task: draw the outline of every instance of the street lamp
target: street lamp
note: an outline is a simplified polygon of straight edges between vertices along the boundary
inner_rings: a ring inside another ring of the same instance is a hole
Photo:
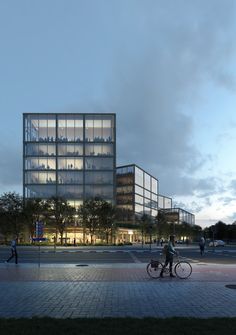
[[[150,252],[152,248],[152,231],[153,227],[151,223],[149,226],[150,243],[149,246]]]
[[[215,232],[215,228],[213,225],[211,228],[212,233],[213,245],[213,252],[215,252],[215,238],[214,240]]]

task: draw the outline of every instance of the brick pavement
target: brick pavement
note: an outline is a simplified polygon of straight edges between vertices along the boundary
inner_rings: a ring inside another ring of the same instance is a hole
[[[190,279],[184,280],[166,278],[159,280],[150,280],[145,271],[145,264],[135,264],[93,265],[86,267],[76,267],[72,265],[63,266],[53,265],[45,265],[39,268],[35,265],[21,265],[15,266],[14,264],[0,265],[0,317],[18,317],[47,316],[59,318],[73,317],[143,317],[150,316],[157,317],[188,316],[204,318],[209,317],[236,317],[236,290],[226,288],[225,284],[236,284],[236,265],[212,265],[200,263],[193,265],[193,273]]]

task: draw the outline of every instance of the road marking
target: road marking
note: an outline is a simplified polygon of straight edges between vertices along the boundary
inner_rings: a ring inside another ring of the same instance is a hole
[[[130,250],[129,253],[135,264],[136,263],[142,263]]]
[[[135,251],[127,250],[121,250],[123,251],[115,250],[77,250],[62,250],[48,251],[42,250],[41,253],[54,254],[55,252],[59,254],[60,253],[121,253],[119,254],[125,253],[140,254],[140,253],[144,254],[148,254],[148,255],[152,254],[156,254],[156,252],[154,251],[150,251],[142,250],[138,251],[134,250]],[[187,257],[181,256],[182,259],[189,259],[191,258]],[[158,253],[157,253],[158,255],[160,254]],[[233,257],[235,256],[230,256]]]

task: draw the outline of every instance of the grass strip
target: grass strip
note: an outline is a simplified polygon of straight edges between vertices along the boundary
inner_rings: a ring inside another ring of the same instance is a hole
[[[88,318],[66,319],[44,318],[36,318],[28,319],[24,318],[18,319],[0,319],[0,335],[33,335],[51,335],[49,334],[58,335],[95,335],[99,334],[106,335],[142,335],[154,333],[164,335],[168,334],[175,335],[200,335],[210,334],[219,335],[225,334],[230,335],[236,335],[236,318],[211,318],[207,319],[189,318],[184,318],[176,317],[163,319],[155,318]]]

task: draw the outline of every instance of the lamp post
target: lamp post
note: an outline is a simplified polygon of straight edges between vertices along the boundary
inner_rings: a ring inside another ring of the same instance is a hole
[[[74,215],[74,246],[76,246],[76,237],[78,222],[78,215]]]
[[[151,252],[152,246],[152,230],[153,228],[151,223],[149,226],[149,235],[150,239],[149,244],[149,249]]]
[[[156,226],[156,244],[158,247],[159,243],[159,240],[160,236],[158,239],[158,219],[156,216],[154,220],[156,220],[154,222]]]
[[[211,228],[212,233],[213,245],[213,252],[215,252],[215,238],[214,240],[215,236],[215,228],[213,225]]]
[[[174,204],[174,214],[173,227],[173,235],[175,235],[175,226],[176,220],[175,215],[177,206],[176,208],[176,204]],[[179,213],[178,214],[179,216]]]
[[[144,245],[144,230],[142,225],[142,232],[141,230],[142,236],[142,249]]]

